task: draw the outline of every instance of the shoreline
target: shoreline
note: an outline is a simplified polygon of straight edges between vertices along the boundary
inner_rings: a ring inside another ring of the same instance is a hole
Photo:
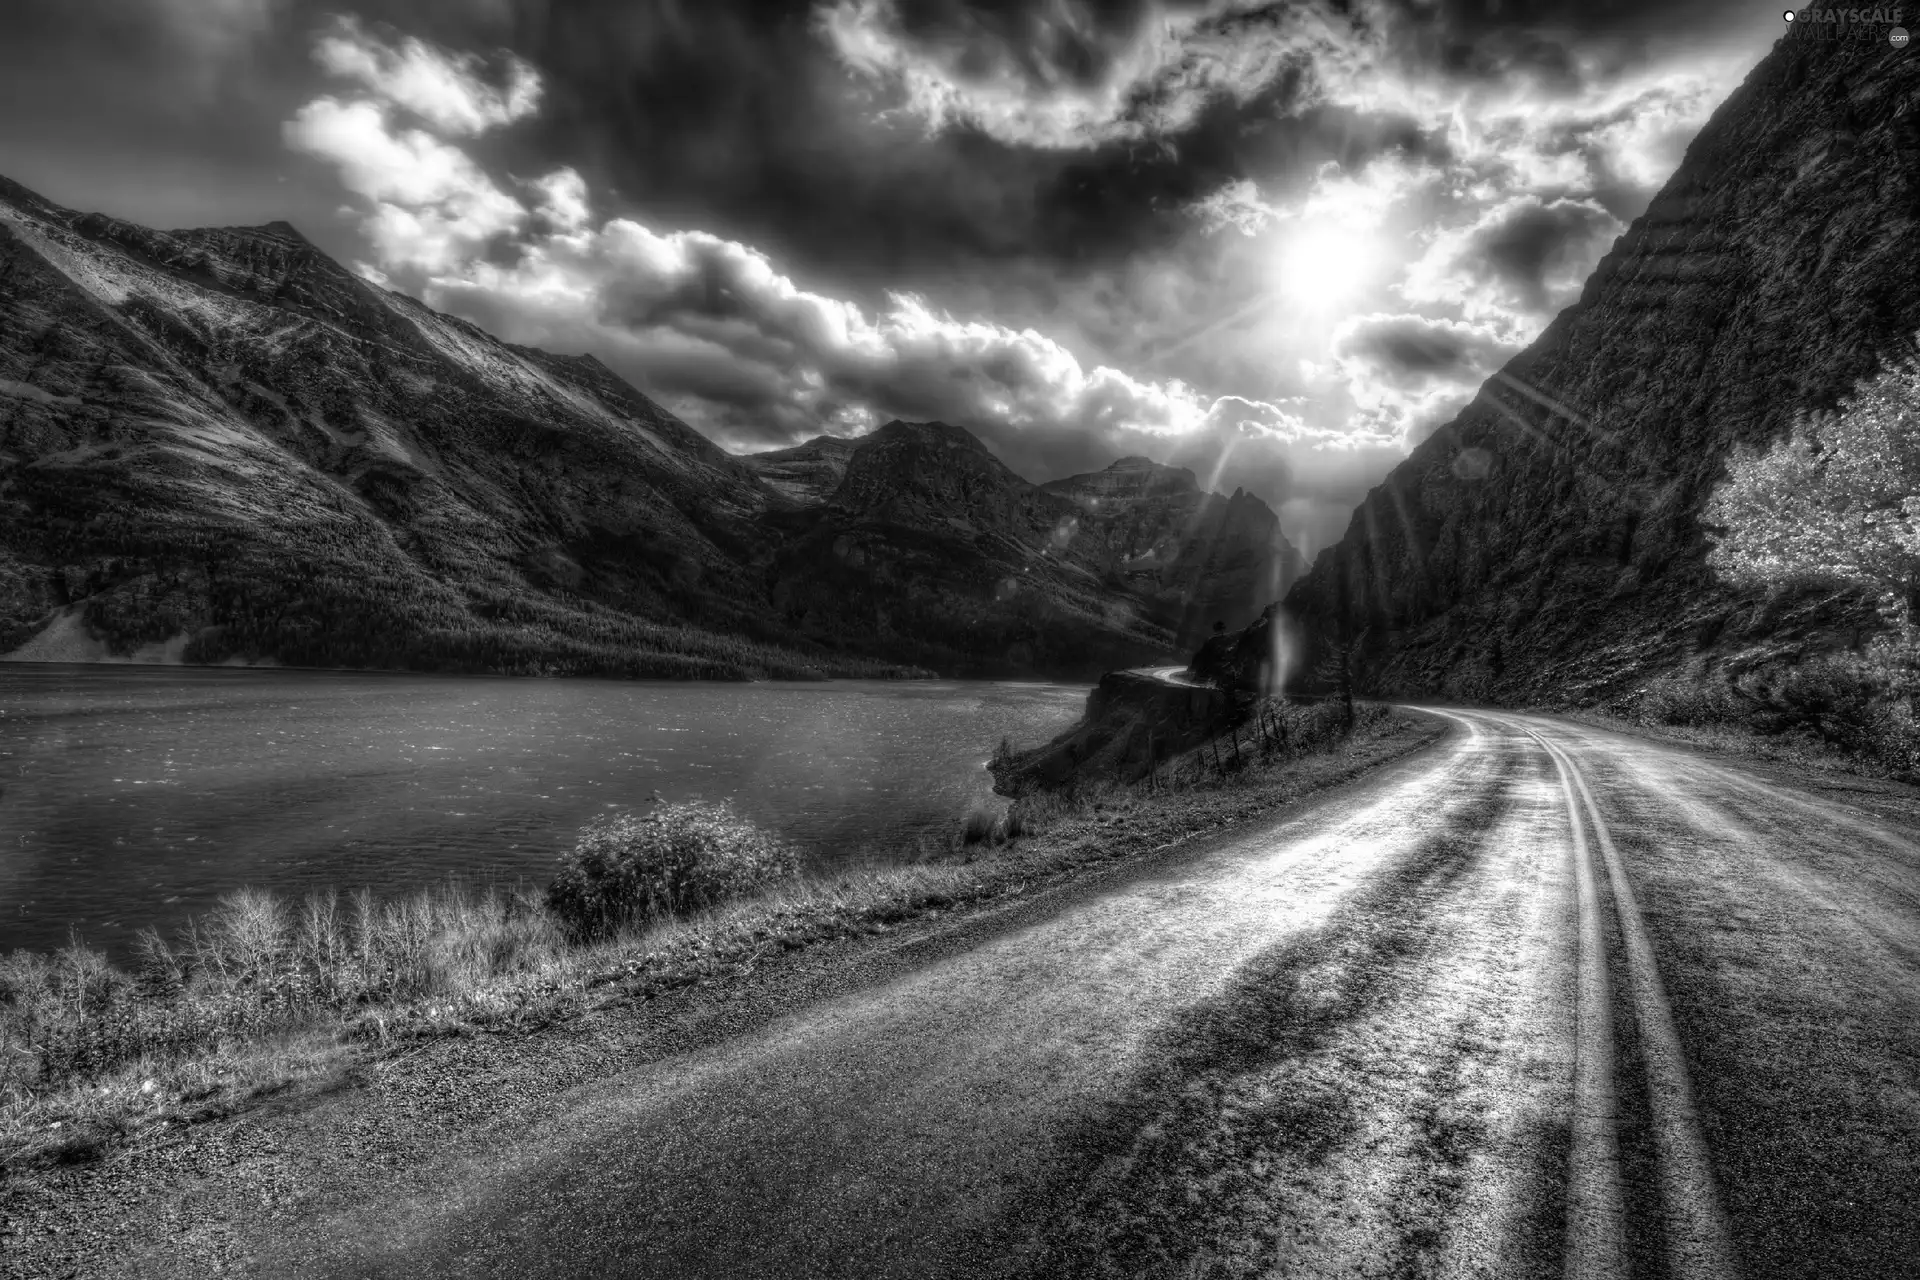
[[[219,1043],[214,1059],[164,1064],[144,1057],[38,1097],[16,1088],[0,1111],[0,1165],[15,1172],[95,1161],[115,1150],[195,1131],[202,1123],[340,1090],[392,1058],[439,1039],[536,1034],[614,1005],[648,1001],[680,990],[719,987],[715,999],[765,961],[891,931],[906,924],[989,910],[1100,869],[1171,849],[1344,782],[1429,745],[1446,731],[1430,718],[1385,712],[1322,751],[1257,763],[1240,774],[1170,792],[1107,787],[1047,816],[1043,829],[984,851],[967,845],[953,859],[798,880],[755,899],[651,928],[596,947],[574,949],[552,965],[450,996],[431,995],[324,1017],[253,1042]]]
[[[642,803],[654,788],[671,800],[733,798],[746,816],[793,839],[817,867],[942,844],[956,814],[991,789],[983,745],[1005,734],[1031,741],[1060,732],[1080,713],[1084,686],[982,682],[848,680],[739,686],[698,682],[428,678],[340,673],[0,667],[0,780],[9,835],[0,862],[19,888],[0,920],[0,949],[59,950],[76,925],[86,943],[130,961],[136,930],[153,924],[169,935],[225,893],[252,884],[298,898],[310,891],[367,887],[386,898],[456,879],[478,886],[543,885],[581,826],[608,808]]]

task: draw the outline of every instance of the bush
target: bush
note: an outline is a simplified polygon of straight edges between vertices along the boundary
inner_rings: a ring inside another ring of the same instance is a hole
[[[963,818],[961,834],[963,843],[969,845],[985,843],[995,843],[1001,827],[1001,814],[993,804],[983,800],[977,800],[970,805]]]
[[[1633,709],[1634,718],[1653,725],[1703,726],[1741,720],[1752,703],[1727,684],[1706,678],[1694,679],[1681,675],[1668,675],[1655,678],[1637,692]]]
[[[1648,726],[1674,726],[1704,730],[1724,729],[1776,739],[1793,739],[1835,750],[1869,768],[1908,776],[1920,765],[1920,726],[1915,723],[1909,697],[1899,691],[1909,684],[1900,655],[1871,651],[1867,654],[1834,653],[1819,655],[1794,664],[1749,671],[1731,680],[1707,674],[1671,674],[1653,679],[1635,693],[1624,709],[1628,718]]]
[[[720,803],[689,802],[662,806],[641,814],[622,812],[599,820],[584,830],[547,891],[547,903],[554,915],[578,942],[608,937],[626,926],[718,904],[798,872],[797,858],[791,848]]]

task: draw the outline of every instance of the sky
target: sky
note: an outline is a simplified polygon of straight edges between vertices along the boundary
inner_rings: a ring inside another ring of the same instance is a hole
[[[1112,0],[759,0],[8,0],[8,40],[0,48],[0,172],[60,203],[165,228],[287,221],[371,280],[526,344],[594,355],[736,453],[868,430],[894,417],[965,425],[1020,474],[1039,482],[1138,455],[1192,468],[1209,487],[1259,494],[1308,556],[1339,538],[1364,492],[1544,327],[1679,163],[1687,142],[1785,29],[1779,10],[1725,0]]]

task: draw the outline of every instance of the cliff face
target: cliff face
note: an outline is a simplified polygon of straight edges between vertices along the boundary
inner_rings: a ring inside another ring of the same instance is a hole
[[[1788,433],[1798,411],[1827,407],[1884,362],[1910,354],[1920,323],[1920,256],[1913,251],[1920,199],[1920,60],[1881,41],[1832,41],[1784,38],[1704,127],[1669,184],[1598,266],[1578,302],[1483,387],[1475,402],[1416,449],[1359,508],[1343,540],[1323,554],[1283,603],[1307,637],[1295,669],[1310,672],[1341,639],[1351,639],[1361,684],[1380,692],[1513,701],[1604,699],[1654,672],[1691,665],[1749,669],[1855,643],[1872,618],[1852,596],[1812,590],[1766,597],[1729,590],[1709,571],[1699,515],[1735,445],[1764,446]],[[1200,665],[1248,677],[1273,650],[1263,621],[1230,645],[1212,646]]]
[[[1185,650],[1199,644],[1218,622],[1229,628],[1244,627],[1281,596],[1305,568],[1302,557],[1280,532],[1277,516],[1263,501],[1238,489],[1229,497],[1201,490],[1193,472],[1130,456],[1102,470],[1050,482],[1042,488],[1071,500],[1081,509],[1081,523],[1127,582],[1155,605]]]

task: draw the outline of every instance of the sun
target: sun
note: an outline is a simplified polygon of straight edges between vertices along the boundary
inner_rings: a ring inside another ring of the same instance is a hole
[[[1331,224],[1292,227],[1279,245],[1275,261],[1276,288],[1289,302],[1302,309],[1319,310],[1350,300],[1368,283],[1381,264],[1382,252],[1375,237]]]

